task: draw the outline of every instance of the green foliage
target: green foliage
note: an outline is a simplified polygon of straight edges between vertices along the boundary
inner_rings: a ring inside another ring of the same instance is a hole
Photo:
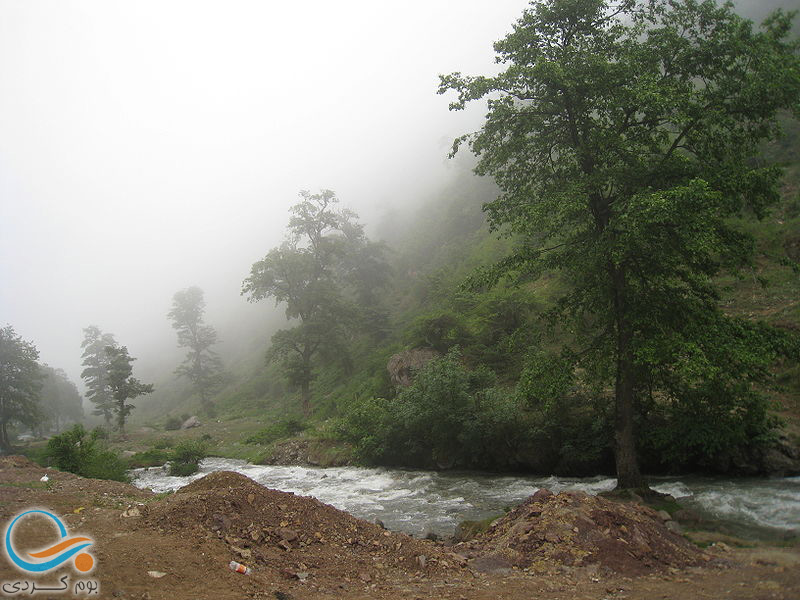
[[[734,223],[733,217],[761,217],[778,201],[779,170],[753,161],[762,141],[776,137],[779,109],[797,109],[800,98],[800,42],[787,40],[792,17],[777,11],[758,30],[733,12],[732,5],[691,0],[612,3],[605,1],[544,0],[526,10],[510,34],[494,45],[505,70],[493,77],[465,77],[458,72],[441,78],[440,92],[458,92],[451,109],[462,110],[468,102],[489,97],[486,124],[477,132],[455,140],[454,151],[465,141],[479,158],[476,173],[493,176],[503,194],[485,207],[492,228],[508,228],[521,239],[513,254],[473,278],[474,284],[495,284],[505,277],[521,283],[558,270],[570,285],[551,315],[576,334],[561,355],[594,391],[614,386],[618,479],[620,487],[644,487],[636,456],[635,425],[645,395],[660,391],[690,407],[697,396],[716,400],[734,392],[746,404],[749,385],[765,383],[762,356],[741,354],[742,327],[721,313],[714,276],[752,264],[753,238]],[[546,401],[563,395],[562,384],[540,372],[546,384],[537,392]],[[715,377],[732,355],[739,367],[731,376]],[[536,366],[529,371],[523,386],[535,387]]]
[[[81,345],[82,351],[82,364],[84,368],[80,374],[86,387],[86,397],[96,406],[91,414],[103,417],[107,426],[111,424],[114,403],[112,393],[109,386],[108,375],[110,360],[106,352],[106,347],[116,347],[117,344],[112,334],[104,334],[97,326],[89,326],[83,330],[84,334],[84,339]]]
[[[197,440],[184,440],[175,445],[170,458],[169,474],[176,476],[186,476],[196,473],[199,468],[199,462],[207,457],[207,448],[204,442]]]
[[[214,415],[214,408],[211,398],[214,391],[218,389],[222,381],[222,366],[218,355],[211,349],[218,341],[216,330],[203,322],[205,303],[202,290],[194,286],[174,293],[172,308],[168,314],[174,328],[177,332],[179,346],[188,349],[185,361],[174,371],[177,375],[187,377],[200,398],[203,408],[207,414]]]
[[[611,436],[609,422],[600,407],[586,398],[576,396],[548,406],[531,407],[533,403],[520,392],[492,386],[495,380],[485,367],[472,371],[465,368],[458,352],[454,350],[445,356],[431,361],[420,370],[411,386],[402,390],[395,399],[369,398],[352,404],[338,426],[340,435],[355,446],[357,456],[365,462],[439,468],[475,468],[499,470],[529,469],[538,472],[557,472],[569,475],[587,475],[608,464]]]
[[[171,457],[170,452],[164,449],[155,448],[151,448],[145,451],[137,453],[127,459],[128,464],[130,468],[143,468],[163,465],[169,461]]]
[[[22,339],[10,325],[0,329],[0,448],[6,450],[11,448],[8,429],[15,424],[20,424],[33,427],[41,420],[42,414],[39,404],[42,374],[38,362],[39,353],[34,345]]]
[[[82,398],[77,388],[62,369],[54,369],[46,365],[42,365],[41,407],[44,420],[37,424],[40,431],[45,426],[49,426],[58,432],[66,422],[77,422],[83,419]]]
[[[100,479],[107,479],[119,481],[129,481],[126,473],[127,465],[116,452],[106,448],[97,429],[89,433],[82,425],[78,424],[59,435],[52,437],[48,442],[45,457],[50,464],[63,471],[68,471],[84,477]]]
[[[382,256],[382,246],[369,242],[353,211],[335,209],[338,200],[332,190],[323,190],[317,194],[301,191],[302,201],[292,207],[288,239],[252,266],[250,276],[244,281],[242,292],[251,302],[273,297],[277,303],[285,303],[287,319],[298,319],[301,323],[291,329],[281,330],[274,334],[268,358],[281,364],[292,386],[301,390],[301,404],[306,417],[311,414],[310,385],[314,378],[313,368],[320,362],[337,362],[346,369],[350,368],[347,342],[353,331],[363,329],[373,337],[382,335],[382,311],[375,292],[386,283],[387,271]]]
[[[172,431],[179,430],[181,427],[183,422],[180,417],[172,416],[166,420],[164,425],[164,429],[168,431]]]
[[[106,346],[105,353],[108,358],[108,387],[114,402],[112,410],[116,417],[116,426],[119,431],[124,434],[125,424],[130,413],[135,407],[126,401],[152,392],[154,388],[152,384],[144,384],[132,376],[132,363],[135,359],[130,356],[126,347]]]
[[[307,425],[294,417],[288,417],[275,422],[253,434],[246,439],[244,443],[267,445],[281,439],[292,437],[301,433],[307,429]]]

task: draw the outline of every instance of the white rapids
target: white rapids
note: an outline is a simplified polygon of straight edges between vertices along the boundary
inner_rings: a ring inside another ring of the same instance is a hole
[[[188,477],[167,476],[165,469],[158,467],[133,471],[135,485],[158,492],[175,490],[213,471],[228,470],[243,474],[266,487],[313,497],[365,520],[380,519],[388,528],[416,535],[432,532],[441,535],[451,535],[459,521],[483,519],[498,514],[522,501],[542,487],[552,491],[581,490],[593,494],[612,489],[616,480],[606,477],[580,478],[551,477],[547,478],[512,475],[494,475],[470,472],[437,472],[376,468],[345,467],[331,468],[256,465],[234,459],[210,458],[203,461],[199,473]],[[800,477],[775,479],[656,478],[650,482],[653,488],[681,499],[681,503],[708,517],[719,519],[735,528],[791,531],[800,529]]]

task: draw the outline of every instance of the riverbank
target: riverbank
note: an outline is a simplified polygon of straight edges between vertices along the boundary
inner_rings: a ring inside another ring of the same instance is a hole
[[[236,471],[267,487],[315,497],[340,509],[370,521],[381,520],[390,528],[417,536],[433,533],[442,538],[451,537],[462,520],[479,521],[502,514],[542,488],[558,491],[569,491],[601,494],[615,488],[615,479],[607,477],[577,478],[542,477],[472,472],[440,472],[399,469],[349,467],[331,468],[259,465],[231,459],[210,458],[202,462],[200,472],[191,477],[171,477],[161,468],[135,471],[135,485],[161,492],[177,490],[194,479],[218,470]],[[780,479],[659,478],[651,482],[657,491],[679,498],[679,504],[659,506],[673,513],[688,530],[713,528],[725,535],[781,542],[798,538],[797,526],[800,521],[800,478]]]
[[[0,518],[4,523],[20,511],[31,506],[46,507],[63,516],[70,532],[89,534],[95,541],[96,577],[101,583],[101,597],[184,600],[200,598],[387,598],[518,599],[536,597],[548,600],[616,598],[645,599],[662,597],[795,598],[800,594],[800,547],[777,547],[761,544],[741,549],[707,539],[698,565],[654,568],[634,577],[595,565],[573,566],[552,556],[525,567],[505,564],[490,558],[476,564],[476,557],[456,554],[454,548],[382,529],[310,498],[267,490],[237,475],[220,473],[199,480],[180,493],[160,495],[125,484],[86,479],[40,467],[20,457],[0,458]],[[254,571],[249,577],[228,570],[229,560],[252,564]],[[0,577],[5,581],[18,575],[5,564]],[[33,536],[28,543],[48,543]]]

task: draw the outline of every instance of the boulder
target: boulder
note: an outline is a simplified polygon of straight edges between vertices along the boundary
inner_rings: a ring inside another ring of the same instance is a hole
[[[201,426],[202,425],[200,421],[197,416],[191,416],[181,425],[181,429],[187,429]]]
[[[427,348],[417,348],[398,353],[392,356],[387,363],[387,368],[393,385],[397,387],[408,387],[413,381],[414,377],[414,373],[420,369],[431,360],[441,355],[435,350]]]

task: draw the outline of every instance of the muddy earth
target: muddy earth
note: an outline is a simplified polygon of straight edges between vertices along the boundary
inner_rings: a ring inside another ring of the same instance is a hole
[[[280,600],[329,598],[490,599],[659,599],[732,598],[797,600],[800,596],[800,547],[755,545],[743,549],[717,541],[702,549],[668,528],[655,510],[577,493],[550,494],[542,490],[496,522],[480,537],[451,546],[385,530],[311,498],[264,488],[241,474],[216,471],[170,495],[156,495],[123,483],[87,479],[41,467],[22,457],[1,457],[0,462],[0,520],[4,531],[16,514],[37,506],[60,516],[71,536],[82,535],[94,541],[87,549],[94,559],[93,570],[81,574],[71,561],[43,575],[27,575],[15,569],[5,555],[0,563],[0,584],[28,579],[52,588],[67,574],[72,582],[86,578],[99,582],[99,592],[84,597],[163,600],[268,598]],[[26,516],[13,528],[12,543],[18,553],[37,552],[58,542],[60,534],[47,517]],[[37,590],[36,598],[75,597],[71,587],[67,593]],[[249,566],[251,574],[238,574],[228,567],[232,560]]]

